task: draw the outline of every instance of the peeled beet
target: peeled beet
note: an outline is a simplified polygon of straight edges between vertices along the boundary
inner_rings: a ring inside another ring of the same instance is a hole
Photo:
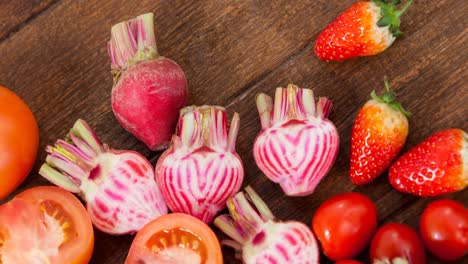
[[[114,86],[112,90],[112,109],[117,119],[126,130],[142,141],[152,150],[158,150],[166,148],[169,144],[176,125],[180,109],[186,105],[188,98],[187,80],[183,71],[177,63],[167,58],[160,56],[157,51],[153,23],[153,14],[149,13],[128,21],[125,21],[113,26],[111,39],[108,46],[109,54],[112,61],[112,70],[114,77]]]

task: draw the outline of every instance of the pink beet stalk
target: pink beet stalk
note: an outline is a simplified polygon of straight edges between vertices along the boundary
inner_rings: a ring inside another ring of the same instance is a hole
[[[273,215],[267,206],[249,185],[245,190],[247,195],[241,192],[228,200],[227,206],[231,215],[221,215],[214,220],[214,224],[233,240],[228,240],[222,241],[222,244],[232,247],[237,251],[236,257],[242,259],[244,264],[270,263],[309,264],[319,264],[319,253],[317,243],[315,238],[309,227],[300,222],[294,221],[279,222],[275,220]],[[250,204],[253,203],[254,207]]]
[[[154,178],[154,171],[150,163],[142,156],[136,152],[130,151],[113,150],[101,142],[85,121],[78,119],[65,140],[58,140],[54,146],[48,146],[46,161],[40,168],[39,174],[55,184],[71,192],[80,194],[86,202],[88,211],[95,226],[104,232],[114,234],[134,233],[138,231],[147,223],[159,216],[167,213],[167,208]]]
[[[276,91],[274,104],[269,96],[262,94],[257,95],[256,101],[262,128],[254,143],[253,152],[256,163],[262,172],[273,182],[279,183],[286,195],[293,196],[304,196],[312,193],[319,182],[328,172],[332,166],[337,155],[339,144],[339,138],[337,130],[333,123],[327,118],[331,110],[331,103],[327,98],[321,97],[316,104],[313,91],[309,89],[302,89],[290,84],[287,88],[277,88]]]
[[[181,110],[177,134],[173,137],[171,147],[163,153],[156,165],[156,178],[168,206],[172,211],[189,214],[198,218],[207,223],[211,222],[217,213],[225,207],[226,200],[240,189],[244,175],[243,165],[241,160],[235,151],[235,146],[239,125],[239,115],[235,113],[230,125],[229,134],[227,130],[227,120],[225,108],[217,106],[207,106],[195,107],[191,106]]]
[[[146,144],[151,150],[160,150],[168,146],[177,121],[179,110],[187,103],[188,97],[187,81],[184,72],[176,62],[158,55],[154,32],[153,13],[148,13],[131,20],[122,22],[113,26],[111,32],[111,39],[108,44],[108,50],[111,61],[111,66],[114,79],[114,86],[112,90],[112,109],[117,119],[124,128]]]

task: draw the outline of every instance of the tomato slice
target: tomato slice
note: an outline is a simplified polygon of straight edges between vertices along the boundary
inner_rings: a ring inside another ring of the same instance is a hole
[[[189,215],[178,213],[174,213],[159,217],[144,226],[137,234],[132,244],[126,260],[126,264],[141,264],[150,263],[171,264],[175,263],[182,264],[219,264],[223,263],[221,248],[218,239],[212,230],[203,222],[196,218]]]
[[[89,262],[92,254],[94,243],[94,235],[91,220],[86,210],[77,198],[70,193],[60,188],[51,186],[43,186],[30,189],[19,194],[10,201],[0,207],[0,264],[38,263],[71,263],[76,264]]]

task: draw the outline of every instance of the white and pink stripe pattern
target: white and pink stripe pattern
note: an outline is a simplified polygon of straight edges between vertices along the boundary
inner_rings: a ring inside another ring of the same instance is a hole
[[[299,88],[290,84],[287,88],[277,88],[274,106],[271,98],[263,94],[257,95],[257,105],[262,125],[262,130],[254,142],[253,152],[256,163],[262,172],[271,180],[279,184],[288,196],[304,196],[312,193],[319,182],[330,170],[337,156],[339,145],[339,136],[335,126],[327,117],[331,110],[331,104],[329,100],[321,97],[315,106],[312,90]]]
[[[310,228],[301,222],[297,221],[277,221],[268,207],[253,189],[249,186],[246,186],[245,193],[241,192],[227,200],[228,209],[230,214],[218,216],[214,221],[214,225],[218,227],[221,231],[232,239],[220,241],[224,245],[232,247],[236,250],[238,258],[242,254],[243,263],[248,264],[319,264],[319,251],[317,242]]]
[[[87,203],[87,208],[94,226],[104,232],[111,234],[118,234],[135,233],[153,219],[167,213],[168,210],[161,193],[156,183],[153,168],[147,159],[135,151],[115,150],[102,143],[94,132],[84,120],[77,120],[65,140],[58,140],[53,147],[49,145],[46,149],[49,154],[46,158],[46,162],[41,166],[39,173],[44,177],[59,186],[80,195]]]
[[[239,124],[239,116],[235,114],[231,123],[229,134],[227,132],[226,112],[223,107],[211,106],[202,106],[200,107],[188,107],[182,110],[177,133],[173,138],[171,147],[162,154],[156,166],[156,180],[161,190],[163,196],[168,206],[172,211],[189,214],[207,223],[211,223],[216,214],[224,208],[227,199],[240,190],[244,176],[243,163],[235,151],[235,145]]]
[[[91,171],[90,177],[83,180],[80,187],[83,191],[84,197],[87,202],[87,208],[95,227],[107,233],[114,234],[136,233],[145,225],[152,220],[162,215],[167,214],[168,209],[164,202],[162,195],[154,179],[154,170],[150,163],[143,157],[137,153],[128,151],[130,152],[107,152],[99,155],[97,158],[98,167]],[[102,181],[98,177],[103,177]],[[96,169],[101,171],[95,172]],[[94,177],[93,173],[97,173]]]
[[[286,263],[293,264],[319,264],[318,248],[316,240],[309,227],[297,221],[275,222],[269,221],[264,224],[260,233],[246,244],[243,246],[243,260],[245,260],[245,264],[282,264]],[[262,241],[257,242],[259,234],[263,236]]]

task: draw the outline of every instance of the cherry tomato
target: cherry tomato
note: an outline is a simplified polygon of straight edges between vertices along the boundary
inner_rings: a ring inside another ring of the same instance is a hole
[[[0,201],[6,197],[22,183],[34,165],[38,147],[38,127],[32,112],[24,102],[16,95],[12,91],[0,86]]]
[[[178,213],[173,213],[166,215],[160,216],[143,227],[137,234],[132,244],[126,260],[125,264],[148,263],[190,263],[223,264],[223,259],[220,244],[214,232],[203,222],[196,218],[189,215]]]
[[[71,263],[75,264],[88,263],[92,254],[94,243],[94,235],[91,220],[85,208],[76,197],[61,188],[49,186],[41,186],[24,191],[0,207],[0,263],[5,264],[28,263],[45,263],[56,264]]]
[[[341,260],[339,261],[338,261],[334,264],[363,264],[362,262],[354,260]]]
[[[370,257],[373,263],[397,263],[420,264],[425,264],[426,257],[423,244],[418,235],[415,231],[406,225],[395,223],[389,223],[379,228],[371,242],[370,251]],[[396,259],[407,262],[395,262]]]
[[[461,258],[468,252],[468,209],[461,204],[449,199],[444,199],[430,203],[424,211],[420,220],[420,230],[423,241],[431,253],[432,253],[439,258],[446,261],[453,261]]]
[[[339,260],[350,259],[358,255],[365,249],[376,229],[377,225],[377,211],[375,206],[371,200],[365,196],[357,193],[347,193],[337,195],[326,201],[319,207],[312,219],[312,228],[322,247],[325,255],[329,258],[336,261]]]

